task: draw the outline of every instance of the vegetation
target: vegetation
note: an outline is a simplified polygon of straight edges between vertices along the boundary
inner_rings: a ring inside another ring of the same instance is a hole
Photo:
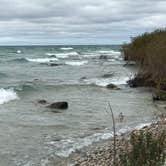
[[[128,61],[136,61],[140,66],[140,70],[137,76],[132,80],[137,82],[136,86],[137,85],[148,86],[146,85],[154,86],[156,89],[156,93],[159,99],[166,99],[166,29],[162,29],[149,33],[145,33],[139,36],[135,37],[131,39],[131,43],[122,45],[122,50],[124,54],[124,59]],[[129,82],[132,83],[132,81]],[[141,81],[140,83],[138,82]]]
[[[164,131],[159,134],[158,136],[154,136],[152,133],[147,131],[148,132],[139,131],[141,132],[134,133],[131,135],[130,142],[131,148],[129,148],[130,150],[123,152],[121,152],[120,156],[120,160],[118,165],[129,166],[163,166],[165,161],[166,154],[165,150],[166,146],[166,136]]]

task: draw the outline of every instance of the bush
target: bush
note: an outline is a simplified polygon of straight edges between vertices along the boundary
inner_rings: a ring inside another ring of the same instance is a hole
[[[161,90],[166,90],[166,29],[160,29],[162,30],[157,30],[153,32],[149,33],[145,33],[139,36],[132,38],[132,39],[131,43],[122,45],[122,50],[124,55],[124,59],[126,60],[130,60],[135,61],[140,65],[140,70],[138,74],[144,76],[146,82],[146,78],[148,75],[148,80],[149,78],[152,83],[153,81],[157,91],[158,94]]]
[[[131,147],[129,151],[127,152],[122,152],[120,155],[120,161],[118,165],[121,166],[163,166],[165,161],[166,154],[165,149],[166,151],[166,137],[165,132],[160,133],[158,136],[153,135],[151,132],[147,132],[139,131],[141,132],[133,133],[132,134],[130,140]]]

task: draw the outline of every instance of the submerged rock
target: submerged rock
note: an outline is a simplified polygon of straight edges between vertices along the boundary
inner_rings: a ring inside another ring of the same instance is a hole
[[[56,66],[60,66],[64,64],[53,63],[50,63],[49,66],[55,67]]]
[[[116,90],[120,90],[120,88],[115,85],[111,83],[112,84],[108,84],[106,87],[106,88]]]
[[[46,107],[53,109],[68,109],[68,102],[67,102],[61,101],[63,102],[56,102],[49,105]]]
[[[105,55],[102,55],[98,58],[100,59],[104,59],[105,60],[109,58]]]
[[[47,101],[45,99],[42,99],[37,101],[39,104],[47,104]]]

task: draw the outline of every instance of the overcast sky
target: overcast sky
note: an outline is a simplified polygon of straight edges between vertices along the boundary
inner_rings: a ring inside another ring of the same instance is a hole
[[[157,28],[166,27],[166,0],[0,0],[0,45],[34,44],[118,44],[129,41],[130,37],[146,31],[151,31]]]

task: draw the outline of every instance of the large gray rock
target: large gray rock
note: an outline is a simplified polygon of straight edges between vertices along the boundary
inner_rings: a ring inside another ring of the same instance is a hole
[[[46,107],[53,109],[68,109],[68,103],[64,101],[60,102],[56,102],[49,105]]]

